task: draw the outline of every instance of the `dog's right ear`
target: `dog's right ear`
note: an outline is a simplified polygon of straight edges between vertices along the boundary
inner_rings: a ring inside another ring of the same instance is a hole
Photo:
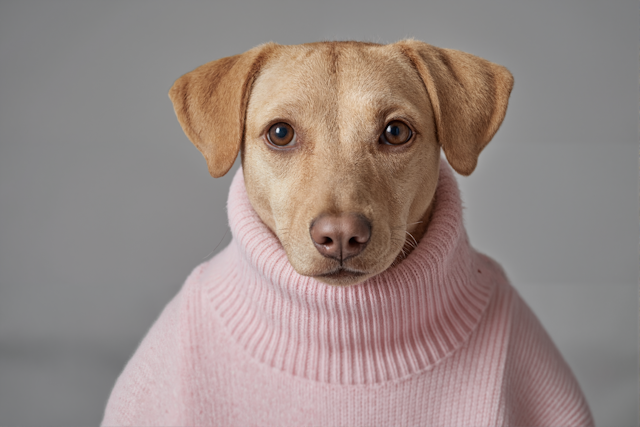
[[[252,84],[258,72],[277,45],[273,43],[266,43],[241,54],[220,59],[201,66],[179,78],[169,91],[169,96],[173,104],[175,112],[184,132],[206,159],[209,172],[214,178],[225,175],[234,163],[240,149],[244,134],[245,117]]]

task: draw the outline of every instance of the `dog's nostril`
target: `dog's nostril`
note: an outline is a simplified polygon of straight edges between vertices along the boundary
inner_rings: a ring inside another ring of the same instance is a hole
[[[352,237],[349,240],[349,244],[354,245],[366,244],[368,241],[370,237],[370,226],[369,229],[363,229],[360,235]]]
[[[367,242],[365,241],[360,241],[359,238],[353,237],[349,239],[348,244],[350,246],[357,246]]]
[[[371,236],[371,225],[369,221],[361,215],[349,214],[343,214],[338,216],[330,215],[323,215],[315,219],[310,228],[310,235],[313,242],[317,249],[322,255],[339,260],[344,260],[359,254],[364,248],[368,242]]]

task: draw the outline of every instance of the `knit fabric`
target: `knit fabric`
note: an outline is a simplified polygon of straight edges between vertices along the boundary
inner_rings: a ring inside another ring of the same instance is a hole
[[[278,239],[261,221],[249,203],[241,170],[236,174],[230,190],[228,208],[233,239],[226,249],[194,270],[177,296],[168,304],[117,381],[106,409],[103,425],[338,426],[420,425],[427,426],[588,426],[593,424],[588,406],[571,371],[537,319],[508,282],[501,268],[492,260],[472,249],[463,226],[459,192],[451,169],[443,159],[432,219],[426,234],[406,260],[361,284],[347,287],[333,287],[294,272]]]

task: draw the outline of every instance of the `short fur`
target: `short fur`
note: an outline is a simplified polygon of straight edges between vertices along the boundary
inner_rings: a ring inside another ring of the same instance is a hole
[[[464,52],[438,48],[412,39],[388,45],[351,42],[326,42],[289,46],[271,43],[259,46],[243,54],[221,59],[202,66],[178,79],[169,93],[183,130],[205,157],[212,177],[220,177],[229,170],[242,146],[242,164],[249,198],[258,215],[280,240],[291,263],[298,273],[335,285],[347,285],[361,282],[383,271],[407,255],[425,233],[428,223],[439,171],[440,148],[456,172],[467,176],[475,169],[479,155],[498,129],[505,115],[514,79],[506,68]],[[371,239],[359,255],[345,260],[337,260],[321,255],[310,238],[310,224],[321,215],[340,215],[347,213],[366,217],[371,223]],[[400,118],[412,128],[415,137],[408,143],[400,146],[383,145],[378,140],[386,124]],[[271,125],[285,121],[295,129],[297,142],[293,148],[276,149],[267,142],[266,135]],[[336,276],[326,275],[340,269],[350,274]]]

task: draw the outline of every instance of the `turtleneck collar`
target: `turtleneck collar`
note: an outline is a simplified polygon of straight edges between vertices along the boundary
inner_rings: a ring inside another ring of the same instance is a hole
[[[277,238],[258,217],[247,197],[242,170],[238,171],[231,186],[228,204],[232,243],[203,277],[212,304],[228,335],[259,361],[290,374],[321,382],[337,384],[369,384],[403,378],[430,368],[453,352],[465,342],[477,325],[489,301],[494,286],[489,274],[482,274],[482,264],[469,244],[462,220],[462,209],[456,180],[448,164],[442,159],[434,209],[428,229],[418,245],[404,261],[361,284],[345,287],[333,287],[295,272]]]

